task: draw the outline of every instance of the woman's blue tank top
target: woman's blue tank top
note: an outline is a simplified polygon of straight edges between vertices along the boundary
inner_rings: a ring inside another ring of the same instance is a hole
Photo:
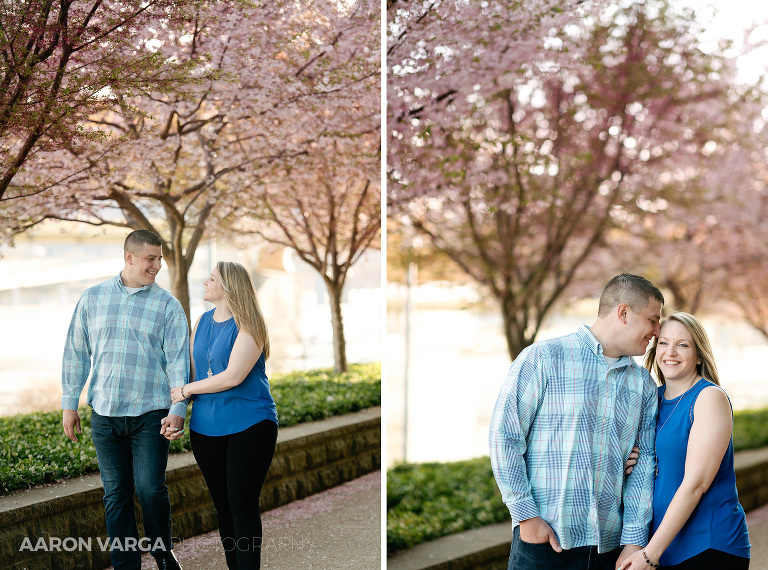
[[[263,351],[257,362],[241,384],[230,389],[217,393],[199,394],[195,396],[189,428],[203,435],[214,436],[228,435],[240,432],[266,419],[278,423],[276,406],[270,390],[265,370],[265,356]],[[194,340],[193,355],[195,366],[195,381],[209,378],[207,374],[209,362],[214,375],[222,372],[227,368],[231,352],[237,335],[239,331],[233,317],[221,323],[212,320],[214,309],[203,314],[197,326]]]
[[[660,564],[664,566],[678,564],[708,549],[713,549],[745,558],[750,558],[750,546],[744,510],[738,501],[734,464],[733,437],[710,487],[704,494],[688,520],[661,557]],[[665,386],[659,387],[659,410],[656,435],[656,449],[658,469],[654,490],[652,533],[656,532],[673,497],[683,480],[689,436],[694,418],[694,405],[698,396],[704,388],[716,385],[702,378],[685,393],[669,401],[663,397]]]

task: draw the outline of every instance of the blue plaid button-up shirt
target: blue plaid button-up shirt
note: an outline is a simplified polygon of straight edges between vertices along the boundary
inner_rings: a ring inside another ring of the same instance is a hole
[[[190,368],[188,323],[179,301],[158,285],[153,283],[132,294],[124,287],[120,274],[114,278],[85,290],[77,305],[67,334],[62,367],[62,409],[77,409],[79,398],[90,373],[91,380],[88,391],[88,403],[101,416],[137,416],[155,410],[170,408],[170,413],[185,417],[186,403],[171,404],[171,388],[181,386],[188,381]]]
[[[601,553],[626,544],[645,546],[648,540],[648,526],[652,517],[655,425],[658,405],[656,388],[647,371],[625,355],[615,364],[607,365],[600,344],[584,325],[576,333],[536,343],[523,351],[513,363],[503,385],[492,416],[489,441],[492,466],[503,500],[509,509],[515,527],[520,521],[539,516],[551,526],[564,549],[596,544]],[[623,475],[624,464],[636,442],[642,450],[638,463],[628,478]]]

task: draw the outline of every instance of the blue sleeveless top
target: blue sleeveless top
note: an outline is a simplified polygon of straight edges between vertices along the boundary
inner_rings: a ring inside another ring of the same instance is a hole
[[[750,558],[750,545],[744,510],[738,501],[734,464],[733,442],[732,438],[710,488],[704,494],[688,520],[661,557],[660,562],[662,566],[678,564],[708,549],[713,549],[745,558]],[[702,389],[716,385],[702,378],[685,393],[672,400],[667,400],[663,397],[665,386],[659,387],[659,414],[657,422],[656,449],[658,468],[658,475],[655,480],[651,534],[656,532],[673,497],[683,480],[689,436],[694,418],[694,404]]]
[[[239,385],[221,392],[195,395],[189,428],[201,434],[211,436],[222,436],[240,432],[266,419],[278,423],[276,405],[270,392],[268,380],[265,371],[265,356],[263,351],[253,368]],[[193,356],[195,367],[195,380],[207,379],[209,362],[214,375],[223,372],[227,367],[234,342],[239,331],[233,317],[221,323],[212,320],[214,309],[203,314],[198,324],[194,339]]]

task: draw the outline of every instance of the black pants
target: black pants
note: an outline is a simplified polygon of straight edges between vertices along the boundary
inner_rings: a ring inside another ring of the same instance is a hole
[[[666,566],[660,566],[664,569],[685,570],[748,570],[750,559],[730,554],[713,549],[709,549],[676,565]]]
[[[225,552],[227,565],[230,570],[251,570],[260,568],[262,528],[259,506],[260,493],[274,454],[278,428],[273,421],[265,420],[241,432],[225,436],[206,436],[191,430],[190,437],[194,456],[201,470],[215,506],[221,539]]]

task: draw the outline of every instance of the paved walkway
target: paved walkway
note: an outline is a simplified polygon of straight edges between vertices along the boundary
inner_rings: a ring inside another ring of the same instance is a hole
[[[296,569],[329,570],[353,568],[361,570],[381,569],[381,472],[377,471],[339,486],[262,514],[263,534],[262,569]],[[217,531],[208,534],[188,539],[176,546],[174,550],[184,570],[226,570],[224,554]],[[142,559],[142,569],[158,568],[148,553]]]
[[[762,507],[747,513],[747,523],[750,535],[751,549],[751,557],[750,570],[768,570],[768,504]]]

